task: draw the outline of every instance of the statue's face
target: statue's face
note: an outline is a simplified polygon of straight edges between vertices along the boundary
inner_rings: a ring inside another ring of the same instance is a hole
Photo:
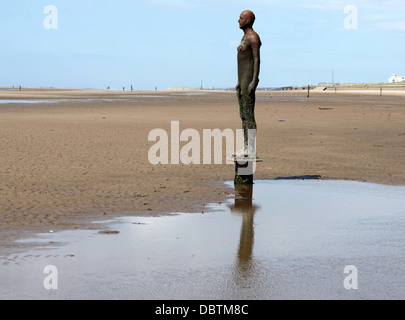
[[[238,21],[240,29],[244,29],[245,28],[251,24],[251,19],[250,15],[246,12],[242,12]]]

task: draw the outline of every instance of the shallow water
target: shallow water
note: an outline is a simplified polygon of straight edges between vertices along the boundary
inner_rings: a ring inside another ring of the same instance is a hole
[[[71,102],[92,102],[96,101],[105,102],[138,102],[138,100],[132,99],[120,99],[114,98],[86,99],[78,99],[73,98],[69,99],[0,99],[0,104],[35,104],[50,103]]]
[[[145,101],[139,98],[170,98],[170,96],[156,95],[125,95],[117,98],[75,98],[63,99],[65,98],[57,99],[0,99],[0,104],[40,104],[49,103],[72,102],[126,102],[126,103],[130,102],[132,103],[137,102],[141,102]]]
[[[256,181],[253,187],[239,190],[236,199],[220,205],[212,205],[216,212],[201,214],[186,214],[158,217],[125,217],[100,224],[99,229],[119,231],[118,234],[101,234],[96,231],[72,231],[44,234],[32,239],[24,239],[19,241],[46,244],[34,249],[0,259],[0,298],[25,299],[259,299],[405,299],[405,188],[346,181],[299,180]],[[344,268],[349,265],[356,266],[358,274],[358,290],[347,290],[344,286],[345,277]],[[43,283],[47,274],[42,272],[47,265],[54,265],[57,269],[58,289],[46,290]]]
[[[54,103],[63,101],[62,99],[56,100],[47,100],[23,99],[0,99],[0,104],[27,104],[46,103]]]

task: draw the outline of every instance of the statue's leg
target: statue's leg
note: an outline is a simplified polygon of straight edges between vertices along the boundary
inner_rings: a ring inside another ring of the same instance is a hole
[[[244,135],[244,149],[239,152],[246,160],[241,159],[241,161],[235,161],[235,177],[234,181],[235,185],[249,185],[253,184],[254,163],[246,159],[247,157],[256,159],[255,146],[256,128],[256,124],[254,114],[255,97],[254,93],[249,95],[245,92],[238,96],[238,100],[240,109],[240,115],[242,122],[242,127]],[[253,143],[251,142],[253,137]],[[253,150],[251,149],[253,145]]]
[[[257,129],[256,125],[255,116],[254,109],[255,111],[255,94],[253,93],[251,94],[246,94],[245,99],[245,104],[243,112],[244,112],[244,117],[247,129]]]
[[[254,111],[255,107],[255,93],[250,93],[252,94],[247,94],[243,95],[243,103],[241,106],[241,110],[242,126],[244,133],[244,138],[245,156],[256,157],[255,146],[257,125],[256,124]]]
[[[247,127],[246,108],[246,94],[242,94],[240,97],[239,101],[240,113],[240,117],[242,121],[242,126],[244,137],[244,145],[243,152],[244,150],[244,155],[247,155],[247,133],[248,127]]]
[[[240,90],[238,93],[237,91],[237,95],[239,107],[240,117],[242,121],[242,127],[244,134],[245,132],[245,122],[246,124],[245,117],[244,109],[245,104],[245,100],[244,96]],[[245,136],[244,139],[244,146],[242,150],[235,152],[232,156],[236,158],[243,157],[247,152],[247,148],[245,142]]]
[[[244,146],[242,150],[233,154],[234,157],[239,157],[243,156],[255,157],[256,155],[255,151],[256,129],[256,124],[254,112],[255,104],[255,94],[253,93],[249,94],[245,91],[237,95],[238,99],[240,115],[242,122],[242,126],[244,138]]]

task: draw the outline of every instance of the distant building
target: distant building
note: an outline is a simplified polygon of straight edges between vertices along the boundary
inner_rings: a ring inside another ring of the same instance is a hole
[[[393,74],[389,79],[389,83],[405,82],[405,76],[399,76],[395,74]]]

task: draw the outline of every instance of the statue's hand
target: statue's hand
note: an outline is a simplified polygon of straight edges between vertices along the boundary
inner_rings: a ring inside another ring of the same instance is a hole
[[[235,88],[236,92],[237,92],[237,96],[240,96],[241,94],[241,88],[239,83],[238,83]]]
[[[254,92],[255,92],[255,91],[257,87],[258,83],[254,81],[252,81],[249,85],[248,89],[248,93],[250,94]]]

